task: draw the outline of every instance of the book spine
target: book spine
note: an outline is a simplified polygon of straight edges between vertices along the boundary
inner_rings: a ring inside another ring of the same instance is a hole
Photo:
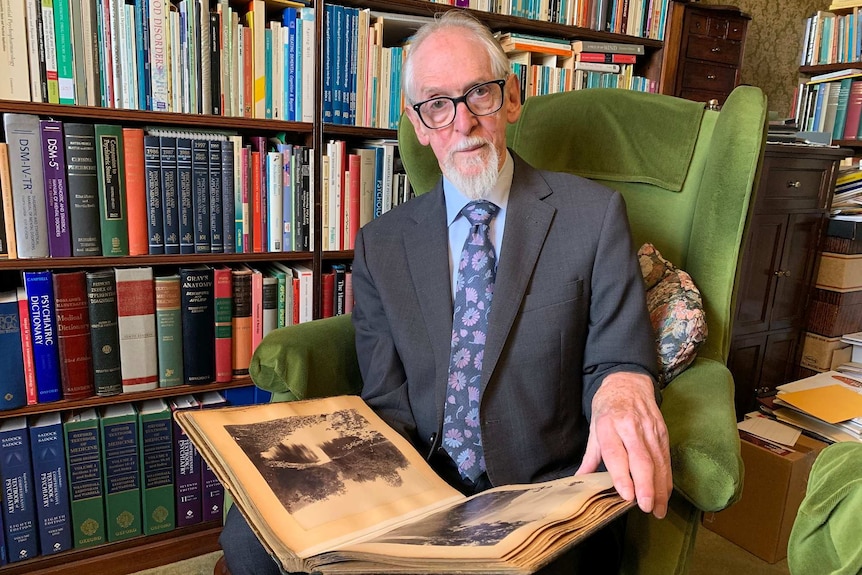
[[[76,549],[94,546],[104,543],[106,539],[102,473],[101,448],[98,419],[94,418],[77,421],[67,421],[64,425],[65,442],[71,514],[73,529],[73,545]]]
[[[40,120],[43,178],[47,220],[49,253],[51,257],[70,257],[71,253],[66,172],[66,164],[63,131],[63,126],[61,122],[48,120]]]
[[[56,48],[53,0],[41,0],[42,14],[42,29],[44,42],[46,74],[47,83],[48,99],[49,103],[60,104],[58,73],[58,68]]]
[[[193,189],[193,157],[192,140],[188,138],[178,137],[176,143],[177,181],[179,204],[179,231],[180,253],[187,254],[194,254],[194,212]]]
[[[47,217],[42,166],[42,153],[39,120],[35,115],[5,113],[3,117],[6,141],[9,145],[8,150],[14,209],[15,235],[18,254],[19,258],[43,258],[49,256]]]
[[[177,158],[176,137],[160,136],[160,159],[163,220],[165,237],[165,254],[180,254],[179,241],[179,213],[178,209],[179,195],[177,184]]]
[[[174,530],[176,522],[176,507],[174,499],[174,468],[171,412],[165,406],[164,410],[151,413],[140,412],[139,417],[140,457],[143,534],[150,535]]]
[[[209,182],[208,186],[209,200],[210,253],[224,253],[223,232],[222,193],[222,176],[221,171],[222,167],[221,146],[219,141],[208,141],[208,166]]]
[[[167,28],[167,17],[169,5],[168,0],[149,0],[149,33],[151,85],[151,110],[156,111],[170,111],[168,87],[169,35]]]
[[[232,345],[232,356],[233,376],[245,376],[249,374],[249,367],[251,355],[251,274],[243,270],[233,270],[233,289],[232,297],[233,301],[231,322],[233,338]]]
[[[181,304],[183,344],[183,349],[194,349],[195,353],[184,354],[183,376],[185,384],[200,384],[213,382],[215,378],[214,353],[214,293],[213,270],[205,267],[180,269],[181,285]]]
[[[268,238],[267,252],[283,252],[283,159],[281,152],[267,152],[266,157],[267,182]]]
[[[209,149],[208,142],[204,140],[193,140],[193,220],[195,253],[210,253],[211,247],[210,235],[209,204],[210,199],[209,184]]]
[[[259,270],[252,269],[251,292],[251,315],[252,319],[251,346],[252,354],[263,338],[263,290],[262,275]]]
[[[75,92],[74,63],[73,61],[71,30],[71,18],[69,0],[53,0],[56,50],[59,99],[59,104],[76,105]]]
[[[221,196],[223,247],[224,253],[236,253],[235,215],[235,166],[234,141],[226,140],[221,142]]]
[[[0,382],[0,410],[5,410],[23,407],[27,404],[23,352],[21,338],[21,322],[18,307],[17,293],[13,290],[5,293],[0,293],[0,365],[4,366],[4,377]]]
[[[31,457],[29,436],[25,418],[21,417],[6,421],[10,428],[0,432],[0,476],[3,492],[3,523],[5,527],[6,551],[10,563],[32,558],[38,555],[37,519],[35,505],[33,476],[31,469]]]
[[[261,153],[257,151],[251,151],[251,187],[250,192],[252,233],[251,231],[252,245],[252,251],[255,253],[263,253],[262,235],[262,194],[261,161],[262,163]]]
[[[96,160],[99,189],[99,200],[101,223],[102,256],[129,256],[125,187],[123,133],[121,127],[107,124],[95,124],[96,146]]]
[[[225,115],[221,103],[221,40],[222,36],[221,27],[221,14],[216,12],[209,13],[210,40],[209,51],[210,77],[210,85],[212,114],[217,115]]]
[[[119,268],[115,269],[118,328],[120,343],[120,358],[123,393],[151,390],[158,388],[158,374],[155,317],[155,305],[153,285],[153,271],[151,267]]]
[[[30,101],[37,102],[47,102],[47,79],[45,75],[45,66],[42,24],[41,4],[40,0],[26,0],[26,10],[27,42],[29,66],[30,92]],[[13,89],[17,88],[17,83],[14,79],[15,75],[9,74],[9,81],[8,90],[10,96]],[[21,25],[20,20],[15,22],[10,32],[3,31],[2,35],[6,37],[12,37],[14,46],[14,25]],[[25,100],[23,92],[16,98],[8,98],[13,99]]]
[[[144,130],[139,128],[123,128],[123,134],[125,183],[127,210],[129,255],[145,255],[149,253],[149,245],[147,217],[148,204],[147,193],[147,182],[145,176],[145,161]]]
[[[35,424],[30,427],[30,438],[33,472],[35,484],[36,505],[40,551],[43,556],[67,550],[72,548],[71,518],[63,430],[59,416],[52,417],[45,425]]]
[[[35,368],[35,363],[33,355],[33,347],[30,323],[29,308],[29,303],[25,287],[17,287],[16,292],[18,303],[19,324],[21,329],[21,345],[24,368],[24,375],[26,399],[28,405],[35,405],[38,401],[38,392],[36,383]]]
[[[90,325],[93,363],[94,385],[96,395],[101,396],[115,395],[122,392],[122,380],[120,362],[120,344],[118,327],[116,282],[113,270],[102,270],[86,273],[87,285],[88,310]]]
[[[201,457],[197,450],[183,430],[174,421],[173,425],[174,473],[176,509],[176,521],[178,527],[196,524],[202,521]]]
[[[0,204],[0,259],[13,259],[17,258],[17,250],[14,239],[14,206],[12,205],[11,176],[9,172],[8,153],[8,144],[4,142],[0,142],[0,200],[3,200]]]
[[[70,226],[71,230],[71,247],[73,256],[100,256],[102,252],[99,207],[99,187],[96,160],[95,135],[93,124],[65,123],[64,128],[65,151],[67,170]]]
[[[147,205],[148,254],[159,255],[165,253],[162,199],[161,166],[161,157],[160,140],[159,136],[145,135],[144,139],[145,153],[145,169]]]
[[[80,271],[61,273],[53,272],[53,285],[54,291],[62,390],[63,399],[70,400],[87,398],[94,394],[92,353],[85,272]]]
[[[103,416],[100,421],[103,475],[105,497],[106,535],[109,542],[124,540],[141,534],[140,474],[139,469],[140,458],[137,431],[137,419],[134,412],[127,415]]]
[[[232,285],[232,271],[226,267],[219,267],[214,269],[215,325],[215,376],[217,382],[229,382],[233,379],[232,360],[232,332],[231,323],[233,290]]]
[[[183,384],[183,367],[182,328],[180,286],[180,277],[176,274],[168,276],[156,276],[154,283],[155,295],[156,317],[157,348],[159,372],[159,387],[171,387]]]
[[[50,271],[25,271],[23,275],[29,308],[35,370],[39,403],[55,401],[62,399],[60,376],[59,356],[57,350],[57,339],[55,313],[55,302]]]

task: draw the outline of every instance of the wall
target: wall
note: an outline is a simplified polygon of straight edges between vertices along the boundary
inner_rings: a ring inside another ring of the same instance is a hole
[[[793,93],[798,81],[798,68],[805,18],[828,7],[830,0],[701,0],[703,4],[735,5],[752,17],[749,26],[741,75],[741,83],[759,86],[768,97],[768,107],[782,117],[789,116]]]

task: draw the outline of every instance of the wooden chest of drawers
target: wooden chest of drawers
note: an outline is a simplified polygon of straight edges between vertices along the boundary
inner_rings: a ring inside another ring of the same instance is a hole
[[[668,28],[663,60],[661,92],[693,100],[706,102],[713,99],[722,105],[734,87],[738,85],[746,32],[750,17],[733,6],[704,5],[673,1],[672,6],[671,22]]]

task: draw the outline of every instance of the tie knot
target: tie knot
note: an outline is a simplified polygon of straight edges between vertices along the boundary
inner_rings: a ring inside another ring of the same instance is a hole
[[[490,201],[484,200],[477,200],[469,203],[461,210],[461,214],[469,220],[472,225],[488,224],[498,211],[499,207]]]

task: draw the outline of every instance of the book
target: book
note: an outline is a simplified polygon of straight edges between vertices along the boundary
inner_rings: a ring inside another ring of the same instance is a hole
[[[0,292],[0,365],[4,366],[4,376],[0,385],[0,410],[16,409],[27,405],[23,350],[21,342],[21,320],[18,309],[17,290]]]
[[[252,351],[252,312],[251,291],[252,273],[250,268],[244,266],[232,270],[232,315],[231,319],[232,331],[232,364],[233,376],[246,376],[249,372],[249,367]]]
[[[233,379],[232,360],[232,300],[233,296],[232,275],[232,270],[224,265],[213,268],[214,284],[214,326],[215,382],[229,382]]]
[[[321,399],[206,410],[176,412],[175,419],[215,471],[267,549],[287,572],[352,573],[378,573],[392,571],[403,573],[531,573],[635,504],[622,499],[614,490],[608,472],[566,477],[541,484],[500,486],[467,498],[442,480],[402,436],[390,428],[357,395]]]
[[[646,52],[643,44],[633,44],[617,43],[594,41],[578,40],[571,43],[572,51],[576,53],[587,52],[598,52],[642,55]]]
[[[169,136],[160,136],[160,159],[161,181],[161,199],[165,250],[166,254],[180,254],[179,201],[179,191],[177,183],[177,149],[176,144],[177,138]]]
[[[0,19],[0,69],[0,99],[23,101],[41,101],[41,98],[31,98],[30,70],[28,60],[27,31],[27,12],[25,3],[21,0],[15,0],[4,3],[2,15]]]
[[[18,303],[18,310],[24,371],[25,391],[28,405],[35,405],[38,401],[38,395],[35,372],[35,364],[33,356],[33,343],[31,333],[29,306],[29,302],[25,288],[21,286],[16,288],[16,292]]]
[[[124,165],[128,226],[129,255],[145,255],[149,253],[149,247],[147,179],[145,175],[145,155],[144,130],[140,128],[123,128]]]
[[[54,272],[52,277],[54,293],[62,392],[63,399],[69,400],[86,398],[94,395],[92,348],[85,271],[72,271],[70,272]]]
[[[115,268],[117,319],[120,347],[120,359],[123,393],[157,389],[159,380],[156,338],[155,304],[152,267],[147,266],[135,268]]]
[[[173,530],[176,524],[176,507],[174,497],[174,472],[172,422],[171,411],[164,399],[158,398],[141,402],[138,406],[138,436],[140,440],[141,507],[142,531],[145,536]]]
[[[96,143],[96,162],[99,191],[100,225],[103,256],[129,256],[125,180],[125,165],[123,139],[123,131],[120,126],[105,124],[96,124],[94,128]]]
[[[637,59],[636,55],[632,54],[609,53],[593,52],[581,52],[576,54],[575,55],[575,61],[586,62],[606,63],[627,64],[632,64],[636,63]]]
[[[209,174],[209,150],[208,141],[196,139],[192,141],[193,151],[192,158],[193,180],[193,221],[194,245],[196,253],[210,253],[211,247],[210,209]]]
[[[72,256],[100,256],[102,253],[99,204],[99,187],[97,171],[94,125],[81,123],[64,123],[65,152],[67,163],[67,175],[72,252]]]
[[[154,283],[158,366],[159,370],[158,387],[171,387],[183,384],[183,358],[180,278],[179,274],[155,276]]]
[[[14,210],[15,238],[19,258],[43,258],[49,256],[47,217],[42,166],[41,137],[39,118],[31,114],[3,113],[3,119],[6,142],[11,144],[8,148]]]
[[[210,253],[224,253],[222,198],[222,170],[221,141],[207,141],[208,147],[208,176],[209,212],[208,217],[210,248]]]
[[[24,271],[22,275],[27,295],[30,317],[30,323],[38,398],[39,403],[55,401],[62,399],[60,372],[55,313],[55,303],[51,271]]]
[[[176,414],[186,410],[197,410],[198,404],[192,395],[185,395],[170,399],[170,406],[174,415],[173,434],[175,497],[177,526],[193,525],[202,521],[201,457],[198,451],[185,432],[176,422]]]
[[[98,413],[92,408],[83,410],[71,412],[66,415],[63,423],[72,523],[73,547],[77,549],[96,545],[106,542],[101,451]]]
[[[72,547],[72,528],[63,429],[60,412],[39,414],[31,419],[29,427],[33,476],[35,484],[36,510],[40,551],[43,556],[67,550]]]
[[[14,217],[14,207],[12,201],[12,187],[11,174],[9,170],[8,144],[0,141],[0,199],[2,203],[0,207],[0,258],[17,259],[17,246],[15,240]]]
[[[127,539],[141,534],[140,458],[138,432],[137,413],[132,403],[122,403],[106,406],[100,412],[100,432],[105,505],[105,524],[107,540],[111,542]]]
[[[65,150],[63,125],[60,121],[46,120],[40,120],[41,141],[43,162],[42,166],[48,230],[48,239],[49,253],[51,257],[67,257],[71,256],[70,232]]]
[[[161,156],[160,140],[159,136],[145,135],[144,140],[146,194],[147,204],[147,214],[148,254],[158,255],[165,253],[164,224],[162,205]]]
[[[36,515],[29,435],[25,415],[6,419],[0,422],[0,483],[2,487],[3,501],[2,510],[5,535],[7,556],[10,563],[32,558],[38,555],[37,517]]]
[[[183,374],[184,384],[201,384],[215,381],[215,370],[214,347],[215,343],[214,286],[213,272],[212,268],[203,265],[191,267],[181,268],[179,272],[181,283],[181,308],[183,349],[196,351],[184,354]]]
[[[94,388],[97,396],[108,396],[122,393],[122,380],[120,360],[120,346],[118,325],[116,281],[114,271],[106,269],[86,273],[88,306],[93,362]]]
[[[224,488],[212,468],[207,462],[202,460],[201,465],[202,511],[202,521],[222,521],[223,517],[224,495]],[[208,392],[197,398],[200,409],[208,409],[216,407],[222,407],[227,405],[225,398],[218,392]]]

